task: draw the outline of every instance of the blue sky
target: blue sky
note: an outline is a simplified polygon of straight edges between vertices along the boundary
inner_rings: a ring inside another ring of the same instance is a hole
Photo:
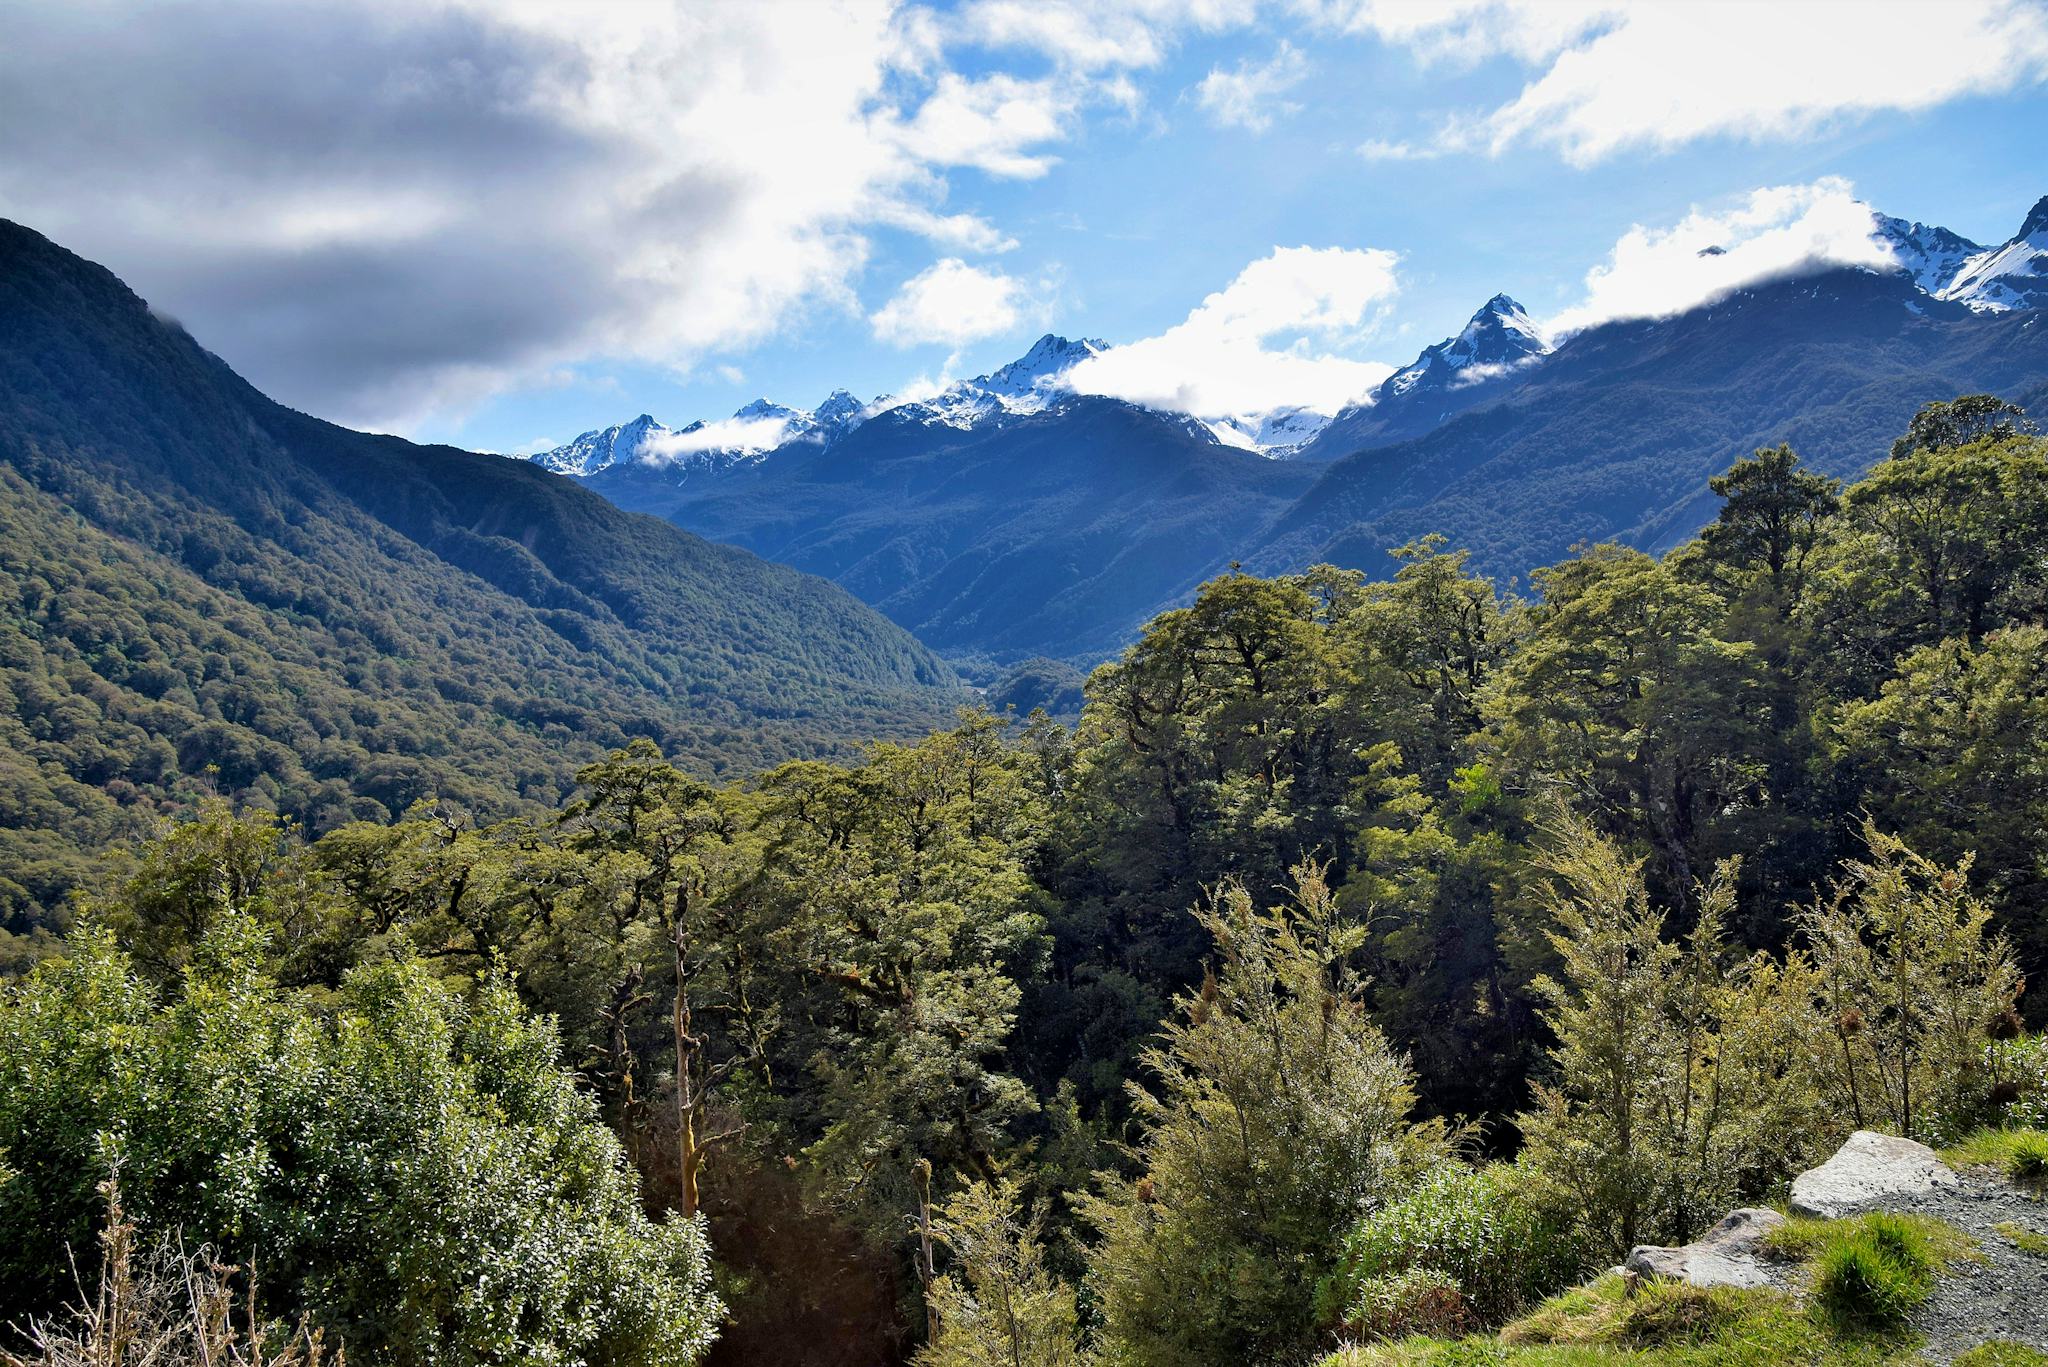
[[[1088,386],[1214,413],[1332,402],[1453,331],[1494,291],[1512,293],[1540,320],[1574,322],[1671,307],[1729,281],[1692,279],[1698,240],[1750,244],[1733,269],[1766,273],[1807,257],[1860,259],[1844,206],[1859,201],[1995,244],[2048,189],[2048,14],[2041,3],[1640,5],[1474,1],[1428,6],[1355,0],[978,0],[935,8],[791,0],[675,7],[361,3],[281,6],[237,0],[150,9],[3,2],[0,71],[0,210],[110,266],[262,387],[323,417],[486,449],[529,449],[646,411],[671,424],[724,415],[758,395],[808,407],[837,385],[868,398],[991,369],[1048,329],[1126,347]]]

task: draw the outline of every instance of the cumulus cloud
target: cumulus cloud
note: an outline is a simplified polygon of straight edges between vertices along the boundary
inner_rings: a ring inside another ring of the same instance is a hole
[[[999,271],[973,266],[958,258],[944,258],[909,279],[869,320],[876,338],[900,347],[939,343],[955,347],[1013,330],[1020,321],[1021,282]]]
[[[1868,0],[1847,14],[1840,6],[1763,0],[1664,2],[1597,0],[1297,0],[1314,22],[1407,46],[1426,60],[1474,61],[1499,54],[1545,69],[1510,102],[1478,115],[1451,118],[1436,141],[1440,147],[1501,153],[1523,143],[1552,146],[1575,164],[1589,164],[1631,147],[1666,149],[1711,135],[1760,140],[1802,136],[1829,122],[1887,110],[1920,111],[1962,96],[2003,91],[2048,79],[2048,10],[2031,0],[1947,0],[1935,21],[1926,6],[1903,0]]]
[[[1110,349],[1068,371],[1068,383],[1079,392],[1106,395],[1205,417],[1243,416],[1296,406],[1330,414],[1378,384],[1393,368],[1346,355],[1398,291],[1395,253],[1379,249],[1315,248],[1280,248],[1245,267],[1227,287],[1208,296],[1185,320],[1157,336]]]
[[[851,312],[877,227],[917,233],[948,257],[1005,251],[1015,240],[980,215],[946,206],[953,167],[1011,179],[1041,175],[1091,102],[1129,100],[1127,87],[1069,72],[1036,80],[959,74],[947,66],[955,34],[926,10],[878,4],[593,5],[542,0],[359,0],[313,7],[235,0],[169,7],[0,0],[0,210],[111,266],[254,380],[289,403],[360,425],[407,431],[567,365],[614,357],[687,370],[714,365],[816,309]]]
[[[1729,208],[1694,210],[1668,229],[1634,226],[1619,240],[1605,261],[1587,272],[1584,299],[1545,322],[1552,336],[1619,319],[1668,316],[1712,302],[1744,287],[1843,264],[1884,270],[1895,263],[1891,248],[1875,236],[1871,207],[1855,198],[1851,184],[1838,178],[1825,178],[1810,184],[1757,189]]]
[[[1308,76],[1308,62],[1298,50],[1284,40],[1271,58],[1260,64],[1247,59],[1231,69],[1212,68],[1196,88],[1196,100],[1214,124],[1263,131],[1271,125],[1276,115],[1299,112],[1300,106],[1280,98]]]

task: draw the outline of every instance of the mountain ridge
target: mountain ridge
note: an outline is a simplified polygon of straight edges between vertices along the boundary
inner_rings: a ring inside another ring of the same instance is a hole
[[[500,816],[561,800],[580,765],[641,734],[704,774],[749,772],[785,758],[848,753],[871,735],[918,735],[964,697],[938,657],[839,587],[615,506],[591,489],[527,463],[342,429],[271,402],[102,269],[17,224],[0,221],[0,522],[9,530],[0,585],[0,916],[60,901],[80,849],[217,792],[323,830],[350,817],[392,818],[418,799],[439,798],[480,816]]]

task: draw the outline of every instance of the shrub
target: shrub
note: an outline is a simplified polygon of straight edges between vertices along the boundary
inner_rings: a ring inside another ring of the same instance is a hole
[[[0,1000],[0,1124],[14,1176],[0,1188],[0,1322],[51,1310],[69,1292],[66,1247],[83,1248],[99,1221],[98,1183],[114,1160],[138,1225],[157,1236],[172,1231],[255,1260],[278,1310],[306,1315],[365,1359],[453,1367],[518,1359],[630,1364],[692,1362],[708,1344],[718,1317],[701,1222],[648,1220],[620,1146],[563,1069],[552,1024],[527,1016],[502,978],[459,997],[414,964],[386,963],[353,971],[329,1007],[317,1012],[277,987],[260,969],[259,934],[246,919],[228,914],[195,949],[178,998],[164,1001],[100,931],[74,937],[67,960],[44,964]]]
[[[1449,1161],[1432,1170],[1405,1195],[1358,1221],[1345,1237],[1340,1264],[1321,1289],[1320,1306],[1326,1323],[1341,1324],[1357,1332],[1370,1332],[1373,1297],[1387,1295],[1410,1273],[1428,1273],[1456,1289],[1472,1321],[1499,1324],[1574,1278],[1581,1271],[1582,1253],[1563,1223],[1548,1216],[1521,1193],[1515,1168],[1498,1165],[1477,1169]]]
[[[1823,1246],[1814,1260],[1813,1294],[1815,1307],[1842,1330],[1894,1333],[1904,1329],[1910,1316],[1931,1294],[1940,1260],[1926,1232],[1914,1222],[1884,1213],[1864,1217]]]
[[[1440,1272],[1414,1266],[1391,1276],[1371,1278],[1362,1285],[1343,1328],[1348,1332],[1379,1339],[1398,1339],[1416,1335],[1455,1338],[1472,1327],[1471,1307],[1455,1280]]]

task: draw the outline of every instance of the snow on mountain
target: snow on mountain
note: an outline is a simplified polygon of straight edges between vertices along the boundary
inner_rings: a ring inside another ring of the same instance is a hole
[[[1291,455],[1318,435],[1332,420],[1331,415],[1300,407],[1283,407],[1260,414],[1229,416],[1210,420],[1204,424],[1212,436],[1223,444],[1254,451],[1277,459]]]
[[[666,435],[672,431],[645,413],[627,423],[585,433],[565,445],[528,457],[533,461],[556,473],[577,476],[587,476],[633,458],[650,435]]]
[[[1966,261],[1984,252],[1986,248],[1945,228],[1913,222],[1874,212],[1874,235],[1890,247],[1900,268],[1910,276],[1918,288],[1930,294],[1937,294],[1956,277]]]
[[[1505,294],[1495,294],[1472,317],[1458,335],[1423,350],[1414,363],[1389,377],[1374,394],[1377,403],[1418,390],[1441,389],[1473,383],[1540,359],[1554,348],[1520,303]]]
[[[645,413],[628,423],[583,434],[565,445],[529,458],[555,472],[588,477],[614,466],[632,463],[689,470],[715,470],[758,461],[769,452],[797,441],[830,443],[869,417],[869,408],[843,389],[833,391],[815,410],[800,410],[759,398],[738,409],[730,418],[708,422],[700,419],[680,428],[668,428]]]
[[[1059,381],[1074,365],[1107,349],[1105,343],[1092,339],[1072,340],[1049,333],[1034,343],[1024,356],[980,377],[954,382],[932,395],[910,400],[881,399],[876,408],[898,411],[929,424],[936,423],[968,429],[991,417],[1037,413],[1058,402],[1069,393]]]
[[[1983,250],[1969,258],[1937,297],[1963,303],[1982,313],[2048,306],[2048,197],[2043,197],[2031,210],[2016,236],[2000,247]]]
[[[760,398],[726,419],[670,429],[644,414],[627,423],[583,434],[565,445],[529,458],[558,473],[587,476],[626,462],[696,472],[756,463],[779,448],[801,442],[827,446],[882,411],[913,421],[964,429],[1047,411],[1074,396],[1065,378],[1072,367],[1109,349],[1100,339],[1069,339],[1049,332],[1037,340],[1024,355],[986,374],[916,396],[883,396],[867,404],[840,388],[811,410],[794,409]],[[1423,350],[1411,363],[1334,417],[1295,405],[1235,415],[1177,415],[1191,431],[1222,444],[1275,457],[1292,457],[1327,435],[1318,447],[1425,431],[1476,401],[1477,387],[1540,362],[1557,345],[1508,294],[1497,294],[1481,307],[1458,334]],[[1987,312],[2048,306],[2048,196],[2033,206],[2016,238],[1990,249],[1943,228],[1872,212],[1872,233],[1921,292]]]

